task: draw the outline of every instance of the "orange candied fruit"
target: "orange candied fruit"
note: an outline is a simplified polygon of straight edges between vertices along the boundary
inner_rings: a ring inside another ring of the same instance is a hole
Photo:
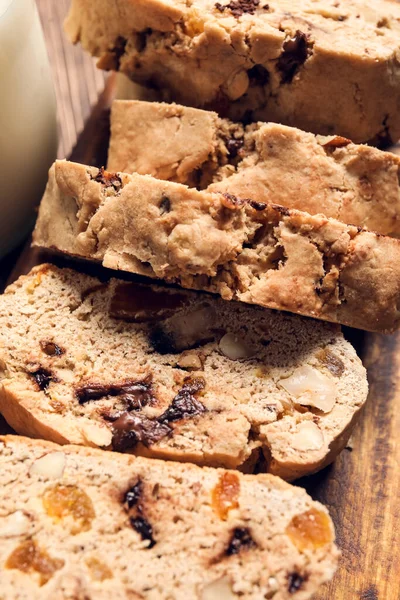
[[[6,568],[11,569],[17,569],[26,573],[34,571],[40,575],[40,585],[47,583],[54,573],[56,571],[63,567],[64,563],[63,559],[55,559],[50,557],[47,552],[39,548],[36,542],[31,539],[23,541],[11,554],[6,561]]]
[[[46,490],[43,497],[43,505],[48,515],[57,521],[69,516],[73,518],[80,525],[73,528],[72,532],[76,533],[89,530],[95,514],[92,501],[86,493],[75,485],[67,485],[57,484]]]
[[[287,534],[295,546],[301,551],[308,549],[314,550],[327,544],[333,541],[333,535],[330,520],[327,514],[314,508],[313,508],[301,514],[294,516],[286,529]]]
[[[238,476],[233,472],[226,472],[219,476],[219,481],[212,492],[212,507],[222,520],[226,520],[230,510],[240,507],[238,500],[240,492],[240,482]]]
[[[98,581],[103,581],[109,579],[113,577],[112,571],[110,570],[108,566],[95,557],[88,557],[85,561],[90,571],[93,580]]]

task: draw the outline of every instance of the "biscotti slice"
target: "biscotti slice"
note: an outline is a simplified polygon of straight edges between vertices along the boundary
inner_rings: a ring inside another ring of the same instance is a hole
[[[61,443],[75,443],[206,465],[232,467],[251,470],[263,456],[261,468],[290,479],[318,470],[330,462],[344,446],[367,395],[366,373],[352,346],[344,339],[338,327],[238,303],[228,303],[210,295],[112,280],[108,283],[71,270],[42,265],[9,287],[0,299],[0,411],[16,432]]]
[[[383,146],[400,138],[400,66],[398,58],[400,47],[400,5],[390,0],[348,0],[338,3],[334,0],[236,0],[216,2],[212,0],[175,1],[165,0],[142,0],[131,2],[120,0],[73,0],[65,29],[73,43],[80,41],[84,49],[99,58],[99,68],[121,71],[135,81],[158,89],[163,99],[193,106],[214,108],[222,115],[238,120],[272,120],[327,135],[336,134],[351,138],[356,142],[369,142]]]
[[[322,137],[276,123],[259,123],[245,126],[219,117],[216,113],[172,104],[136,101],[114,101],[111,112],[111,134],[108,164],[109,171],[137,172],[203,189],[226,192],[261,202],[273,202],[284,206],[330,217],[388,235],[400,237],[400,156],[363,145],[355,145],[350,140],[338,136]]]
[[[312,215],[280,206],[236,197],[232,194],[212,193],[189,188],[180,184],[158,180],[149,176],[109,173],[104,170],[59,160],[50,170],[48,186],[42,199],[33,244],[101,262],[104,266],[176,282],[185,287],[204,290],[220,294],[226,300],[234,299],[271,308],[284,310],[372,331],[390,332],[398,328],[400,312],[400,242],[320,215]]]
[[[0,496],[0,596],[6,600],[64,600],[68,598],[135,600],[211,600],[308,599],[335,573],[339,553],[334,542],[334,528],[326,508],[311,499],[303,489],[292,486],[271,475],[250,476],[226,470],[201,468],[188,464],[171,463],[71,446],[64,446],[13,436],[0,437],[0,465],[2,476]]]

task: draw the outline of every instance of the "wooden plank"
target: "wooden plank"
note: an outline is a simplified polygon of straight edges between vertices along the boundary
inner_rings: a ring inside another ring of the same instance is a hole
[[[93,107],[97,102],[99,94],[103,89],[108,76],[102,71],[96,68],[94,59],[82,51],[80,47],[74,46],[68,41],[63,31],[63,22],[69,8],[70,0],[36,0],[43,27],[50,63],[52,70],[58,109],[59,143],[58,158],[69,156],[76,142]]]

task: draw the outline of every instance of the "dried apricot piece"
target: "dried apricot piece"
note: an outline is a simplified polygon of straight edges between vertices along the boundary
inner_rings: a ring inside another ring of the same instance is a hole
[[[238,500],[240,492],[240,482],[238,476],[232,472],[226,472],[219,476],[219,481],[212,492],[212,505],[214,510],[222,520],[226,520],[230,510],[240,507]]]
[[[44,585],[51,578],[55,571],[59,570],[64,564],[64,560],[51,558],[45,550],[40,549],[34,540],[28,539],[21,543],[11,554],[8,558],[5,565],[9,569],[16,569],[28,573],[34,571],[40,575],[39,584]]]
[[[48,515],[57,521],[69,516],[73,518],[77,525],[72,528],[72,533],[76,533],[89,530],[95,514],[92,501],[86,493],[77,486],[71,485],[56,484],[56,485],[46,490],[43,496],[43,505]]]
[[[301,551],[308,549],[316,549],[332,542],[333,538],[332,530],[330,524],[330,520],[327,514],[314,508],[302,513],[294,516],[286,529],[287,534],[295,546]]]
[[[109,579],[113,577],[112,571],[110,570],[108,566],[95,557],[88,557],[85,561],[90,571],[92,579],[96,581],[104,581],[105,579]]]

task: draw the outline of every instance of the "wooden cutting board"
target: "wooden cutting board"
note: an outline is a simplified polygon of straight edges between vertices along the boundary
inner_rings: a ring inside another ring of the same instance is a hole
[[[316,475],[299,481],[315,499],[321,500],[329,509],[336,527],[338,544],[342,551],[342,557],[339,569],[333,581],[316,596],[315,600],[400,600],[400,445],[398,439],[400,435],[400,333],[390,336],[367,333],[346,329],[344,334],[353,343],[367,368],[370,387],[369,399],[361,419],[352,437],[349,447],[343,451],[334,464]],[[109,135],[109,108],[115,92],[115,79],[111,77],[72,153],[71,160],[96,166],[105,165]],[[49,255],[37,250],[31,250],[28,243],[16,263],[8,281],[14,280],[20,275],[28,272],[32,266],[49,259]],[[7,429],[3,422],[0,428]]]

